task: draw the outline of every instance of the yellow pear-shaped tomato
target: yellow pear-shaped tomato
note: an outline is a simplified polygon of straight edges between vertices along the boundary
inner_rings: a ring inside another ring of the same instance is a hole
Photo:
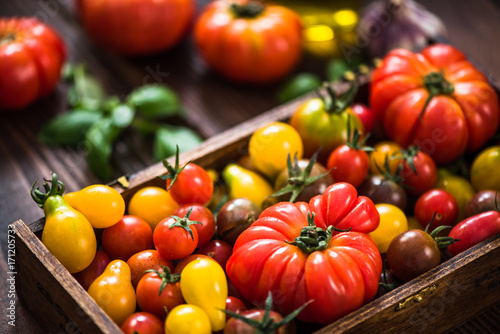
[[[47,192],[44,194],[37,189],[38,183],[34,183],[31,190],[32,197],[37,204],[44,209],[45,219],[45,224],[42,234],[42,242],[47,248],[61,263],[70,273],[76,273],[82,271],[93,261],[97,248],[96,236],[92,227],[88,220],[84,215],[72,208],[62,196],[64,192],[64,184],[57,180],[57,175],[53,173],[50,187],[47,182],[44,185]]]
[[[105,312],[114,321],[120,326],[126,318],[135,312],[136,306],[136,296],[134,288],[131,282],[131,272],[127,263],[121,260],[114,260],[108,264],[103,273],[95,279],[88,289],[88,293]]]
[[[74,208],[83,214],[90,222],[94,228],[106,228],[111,226],[118,222],[123,216],[125,212],[125,203],[123,198],[118,191],[106,185],[96,184],[84,188],[79,191],[64,195],[65,200]]]
[[[223,269],[219,263],[214,260],[205,258],[199,258],[188,263],[184,268],[181,273],[180,285],[182,294],[187,303],[200,307],[208,316],[211,325],[212,331],[216,332],[224,328],[226,321],[226,315],[223,311],[226,307],[226,301],[228,294],[227,278]]]

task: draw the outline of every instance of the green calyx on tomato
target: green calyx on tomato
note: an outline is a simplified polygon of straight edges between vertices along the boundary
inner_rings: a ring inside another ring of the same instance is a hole
[[[180,227],[185,229],[190,235],[192,239],[193,240],[194,240],[193,231],[192,233],[191,225],[198,224],[202,225],[202,223],[198,221],[189,220],[189,217],[193,209],[193,207],[191,207],[187,212],[183,218],[176,216],[172,215],[171,217],[175,219],[175,222],[170,225],[168,229],[172,229],[174,227]]]
[[[158,275],[161,279],[162,281],[160,286],[158,295],[160,296],[164,289],[169,283],[173,284],[179,282],[180,280],[180,274],[175,274],[171,273],[171,271],[169,267],[161,265],[162,271],[157,270],[153,269],[146,270],[145,273],[152,272]]]
[[[451,245],[457,241],[459,241],[459,239],[455,239],[451,237],[448,236],[444,237],[437,237],[438,233],[445,229],[451,229],[452,227],[453,226],[443,225],[437,227],[429,233],[429,232],[429,228],[431,225],[433,221],[436,214],[435,212],[433,218],[426,227],[424,231],[425,232],[429,234],[435,241],[438,247],[439,248],[443,248],[447,247]]]
[[[354,150],[361,150],[367,152],[375,151],[374,147],[368,146],[364,146],[370,136],[370,133],[363,137],[362,133],[355,127],[351,130],[351,117],[352,116],[348,115],[347,122],[347,140],[346,145],[350,148]]]
[[[237,18],[254,18],[261,14],[264,11],[265,7],[260,1],[250,1],[249,3],[243,4],[232,3],[230,7],[231,10]]]
[[[442,72],[431,72],[424,77],[424,85],[430,94],[425,102],[424,107],[419,117],[421,119],[425,110],[430,102],[435,96],[440,95],[450,95],[454,92],[454,88],[453,84],[446,80]]]
[[[45,201],[50,197],[58,195],[61,197],[65,190],[65,186],[64,183],[58,180],[56,173],[52,173],[52,180],[45,180],[43,185],[46,192],[45,194],[41,192],[38,188],[38,181],[34,182],[31,188],[31,195],[33,199],[37,204],[41,208],[43,208]],[[50,182],[51,186],[48,184]]]
[[[278,197],[290,193],[292,194],[289,200],[290,202],[294,202],[302,191],[304,190],[304,188],[313,183],[319,179],[329,174],[329,171],[325,173],[315,176],[311,176],[311,173],[318,156],[319,152],[318,150],[309,161],[309,162],[304,170],[300,168],[298,159],[297,158],[297,154],[294,155],[294,161],[292,162],[291,158],[290,153],[288,153],[287,160],[287,166],[289,177],[287,181],[287,185],[282,188],[275,193],[269,197]]]
[[[356,76],[353,80],[350,81],[350,87],[345,93],[338,95],[333,88],[329,83],[325,83],[324,86],[327,92],[326,96],[322,94],[317,90],[315,91],[318,96],[323,102],[326,110],[330,113],[340,113],[346,110],[346,108],[350,106],[358,90],[359,84]]]
[[[167,170],[169,174],[162,176],[158,176],[162,179],[167,180],[171,180],[171,181],[167,189],[168,190],[169,190],[177,179],[178,176],[182,171],[190,162],[187,162],[184,166],[180,167],[179,166],[179,148],[176,144],[175,163],[173,167],[166,158],[162,162],[164,166]]]
[[[312,212],[308,212],[307,217],[308,226],[304,227],[301,231],[299,236],[295,238],[292,242],[286,242],[292,245],[296,246],[303,251],[308,254],[310,254],[316,251],[321,251],[327,248],[333,235],[333,231],[340,232],[347,232],[351,230],[351,228],[345,230],[341,230],[337,228],[332,225],[328,226],[326,230],[316,226],[314,219],[315,214]]]
[[[229,310],[222,310],[227,314],[234,318],[242,321],[252,327],[256,329],[255,333],[264,334],[270,334],[275,333],[278,329],[291,321],[306,307],[314,300],[310,300],[289,314],[281,320],[277,322],[271,317],[271,312],[273,304],[273,300],[271,291],[269,291],[268,296],[265,301],[265,305],[263,317],[260,321],[253,319],[248,318],[238,313],[233,312]]]

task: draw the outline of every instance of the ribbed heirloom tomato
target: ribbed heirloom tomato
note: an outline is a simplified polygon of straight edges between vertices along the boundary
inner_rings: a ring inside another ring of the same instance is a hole
[[[415,143],[433,158],[438,165],[449,163],[466,151],[478,151],[495,133],[499,124],[499,109],[498,96],[484,75],[470,63],[462,52],[449,45],[435,44],[426,48],[419,54],[403,49],[394,50],[385,57],[381,66],[373,72],[370,90],[370,105],[382,123],[387,135],[404,148]]]
[[[281,6],[246,0],[217,0],[210,3],[203,11],[195,24],[194,35],[195,43],[203,59],[216,71],[231,80],[247,83],[265,83],[278,80],[291,71],[301,58],[302,50],[302,27],[298,15],[289,9]]]
[[[347,183],[350,194],[342,187],[326,194],[321,209],[327,210],[321,215],[325,220],[317,220],[311,207],[305,202],[292,203],[288,202],[281,202],[264,210],[257,221],[241,234],[235,243],[233,253],[227,263],[226,269],[229,279],[243,297],[257,305],[262,305],[270,291],[273,296],[274,309],[283,314],[288,314],[310,300],[314,300],[298,316],[299,320],[327,324],[356,309],[373,298],[377,292],[379,279],[382,269],[382,260],[376,244],[367,234],[356,232],[334,232],[332,225],[368,231],[375,229],[379,218],[373,203],[363,201],[356,197],[354,188]]]

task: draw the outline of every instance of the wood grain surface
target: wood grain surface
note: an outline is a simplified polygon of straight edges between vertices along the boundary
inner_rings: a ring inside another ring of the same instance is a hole
[[[165,83],[178,92],[186,112],[186,123],[208,138],[239,124],[276,106],[275,93],[280,84],[256,87],[232,84],[207,70],[197,55],[189,38],[174,49],[158,56],[133,59],[120,57],[96,47],[83,31],[73,9],[74,0],[1,0],[0,5],[0,16],[35,16],[53,26],[64,38],[68,46],[69,61],[85,63],[90,72],[103,83],[107,93],[123,97],[134,88],[146,83]],[[65,182],[69,192],[99,181],[91,174],[85,163],[83,151],[69,148],[52,148],[41,146],[36,137],[37,130],[55,115],[65,111],[65,94],[67,88],[62,82],[53,94],[20,112],[2,115],[0,122],[0,249],[3,253],[0,259],[1,302],[2,314],[0,333],[41,333],[18,301],[16,328],[6,325],[4,313],[9,300],[5,298],[6,276],[7,225],[18,219],[28,222],[36,221],[43,213],[30,198],[29,189],[34,180],[46,177],[50,171],[56,171]],[[500,7],[492,0],[479,0],[472,2],[465,0],[420,0],[422,4],[441,18],[447,27],[449,41],[462,50],[482,68],[491,80],[500,80],[500,63],[498,59],[500,48],[498,41],[500,26]],[[112,159],[115,177],[136,172],[152,164],[151,144],[131,136],[125,136],[116,146]],[[295,71],[308,70],[324,76],[324,62],[306,57]],[[199,0],[199,8],[207,2]]]

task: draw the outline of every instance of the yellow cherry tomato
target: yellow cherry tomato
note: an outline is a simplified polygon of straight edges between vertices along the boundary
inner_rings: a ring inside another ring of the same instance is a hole
[[[123,198],[118,191],[106,185],[96,184],[84,188],[76,192],[68,193],[64,196],[65,200],[74,208],[83,214],[87,218],[94,228],[107,228],[117,223],[123,216],[125,212],[125,203]]]
[[[500,192],[500,146],[492,146],[485,149],[476,156],[472,164],[470,172],[470,179],[472,185],[476,191],[489,190]]]
[[[402,147],[397,144],[397,143],[389,141],[383,141],[378,143],[374,147],[375,151],[370,152],[370,172],[375,175],[381,174],[379,169],[386,170],[385,162],[387,157],[389,166],[389,170],[392,175],[396,172],[399,165],[402,161],[401,157],[401,153]]]
[[[380,253],[385,253],[392,239],[409,228],[406,216],[403,211],[396,206],[391,204],[381,203],[375,205],[380,215],[380,223],[376,230],[369,234],[371,238],[375,241],[379,249]]]
[[[211,334],[212,332],[210,321],[207,314],[198,306],[187,304],[182,304],[175,307],[171,310],[169,310],[165,323],[165,334]]]
[[[42,193],[37,189],[38,183],[34,183],[31,190],[32,198],[39,206],[43,208],[45,216],[45,223],[42,234],[42,242],[47,248],[61,263],[70,273],[76,273],[81,271],[88,267],[93,260],[97,250],[97,246],[96,237],[92,226],[86,217],[81,213],[69,205],[62,195],[64,192],[64,184],[58,180],[56,174],[52,172],[52,178],[50,188],[46,182],[44,186],[48,187],[46,195]]]
[[[179,206],[167,191],[163,188],[152,186],[145,187],[137,191],[130,200],[128,206],[128,213],[131,215],[137,216],[145,220],[153,230],[160,221],[172,215]]]
[[[219,263],[212,259],[202,258],[198,258],[188,263],[181,272],[180,286],[183,297],[187,303],[200,307],[207,315],[210,321],[211,327],[213,331],[218,331],[224,328],[226,321],[226,314],[222,311],[226,306],[226,301],[228,294],[227,278],[223,269]]]
[[[249,154],[251,161],[255,168],[265,175],[271,180],[281,171],[287,166],[287,157],[289,153],[292,158],[297,154],[297,159],[301,159],[303,154],[303,145],[302,140],[297,130],[287,123],[279,122],[274,122],[261,128],[253,133],[249,142]]]
[[[445,190],[452,194],[456,200],[459,208],[459,215],[457,221],[464,219],[464,215],[465,207],[471,198],[475,195],[475,191],[473,187],[469,181],[465,178],[458,175],[454,174],[447,170],[443,168],[438,168],[438,180],[434,188]]]
[[[136,296],[134,288],[131,281],[131,272],[127,263],[121,260],[114,260],[107,265],[103,273],[93,281],[88,290],[89,294],[111,319],[120,326],[126,318],[135,312],[136,306]]]

